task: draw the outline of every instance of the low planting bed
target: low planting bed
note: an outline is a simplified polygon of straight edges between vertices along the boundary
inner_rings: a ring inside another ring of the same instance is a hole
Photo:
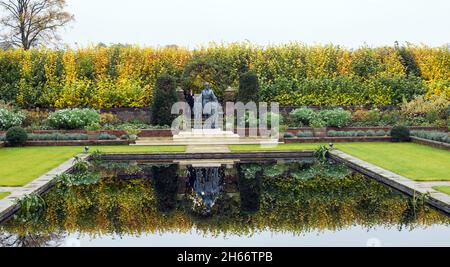
[[[285,138],[284,141],[286,144],[295,143],[324,143],[322,142],[331,143],[329,142],[334,143],[357,142],[387,142],[391,140],[391,137],[387,136],[382,136],[384,137],[315,137],[293,138]]]
[[[44,140],[36,141],[27,141],[25,145],[26,146],[81,146],[91,146],[96,145],[100,146],[117,145],[128,145],[136,143],[133,141],[116,139],[118,140],[73,140],[61,141],[63,140],[57,141]]]

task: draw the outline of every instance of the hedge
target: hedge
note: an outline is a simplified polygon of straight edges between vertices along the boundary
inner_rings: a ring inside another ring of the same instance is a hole
[[[76,49],[55,50],[43,48],[26,51],[18,49],[0,50],[0,99],[6,102],[13,102],[23,108],[43,107],[60,108],[86,107],[97,108],[128,107],[148,107],[152,102],[157,78],[162,74],[168,74],[176,77],[178,83],[185,88],[200,92],[204,81],[211,82],[220,99],[228,85],[238,89],[240,76],[249,71],[255,72],[260,83],[262,101],[278,101],[282,105],[353,105],[370,104],[385,105],[398,104],[403,98],[410,99],[417,94],[444,95],[450,99],[450,52],[447,46],[434,48],[414,45],[371,48],[365,47],[353,50],[334,45],[316,46],[309,46],[298,43],[272,46],[259,46],[246,43],[236,43],[227,45],[215,44],[190,50],[173,46],[161,48],[142,48],[134,46],[115,45],[108,47],[90,47]]]

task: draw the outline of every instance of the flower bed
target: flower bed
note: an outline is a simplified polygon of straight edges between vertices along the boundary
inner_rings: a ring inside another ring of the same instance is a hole
[[[367,134],[362,136],[371,136],[366,132],[372,131],[376,134],[377,133],[383,131],[387,134],[391,131],[392,127],[357,127],[335,128],[329,127],[325,129],[328,134],[333,131],[338,133],[341,132],[345,133],[348,132],[356,132],[354,133],[363,132]],[[305,137],[320,137],[315,134],[317,132],[316,129],[308,127],[304,127],[302,128],[288,128],[286,132],[289,133],[294,137],[296,136],[301,138],[302,136],[299,135],[299,133],[314,133],[313,136],[306,135]],[[448,128],[444,127],[433,127],[417,126],[409,127],[411,131],[431,131],[448,132]],[[352,137],[350,136],[327,136],[330,137]],[[357,134],[354,136],[358,136]]]
[[[383,137],[322,137],[316,137],[294,138],[285,138],[284,141],[286,144],[295,143],[333,143],[354,142],[386,142],[391,141],[391,137],[387,136]]]
[[[28,146],[89,146],[118,145],[127,145],[135,143],[133,142],[135,141],[123,140],[70,140],[68,141],[27,141],[25,145]]]

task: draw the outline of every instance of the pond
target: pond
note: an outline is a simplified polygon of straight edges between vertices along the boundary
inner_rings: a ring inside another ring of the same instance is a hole
[[[311,159],[199,160],[141,162],[131,161],[104,161],[96,159],[91,162],[78,160],[73,173],[58,177],[58,183],[42,197],[35,196],[22,201],[24,208],[1,226],[0,246],[114,246],[195,247],[212,246],[216,247],[247,246],[253,247],[306,246],[450,246],[450,218],[426,205],[424,198],[410,198],[386,186],[351,171],[345,167],[331,162],[321,163]]]

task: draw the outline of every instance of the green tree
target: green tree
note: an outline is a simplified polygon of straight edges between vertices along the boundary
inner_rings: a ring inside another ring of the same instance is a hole
[[[240,79],[239,92],[238,90],[237,100],[244,103],[254,102],[259,103],[260,99],[260,86],[258,78],[255,72],[250,71],[245,73],[241,75]]]

